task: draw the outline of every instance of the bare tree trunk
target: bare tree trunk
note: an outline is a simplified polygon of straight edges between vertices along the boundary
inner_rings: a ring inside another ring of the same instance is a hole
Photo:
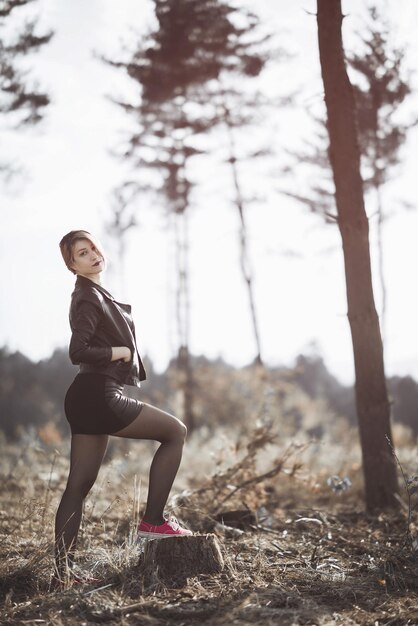
[[[387,293],[384,272],[384,263],[383,240],[383,228],[384,216],[380,185],[376,185],[375,189],[376,193],[377,201],[378,227],[377,225],[378,255],[378,265],[379,279],[381,290],[381,323],[383,344],[385,346],[386,328]]]
[[[389,444],[392,440],[390,421],[390,411],[384,373],[383,348],[373,294],[369,244],[369,228],[365,210],[360,165],[360,158],[354,114],[354,99],[345,64],[341,33],[342,17],[340,0],[317,0],[317,13],[320,60],[328,119],[327,124],[330,142],[330,157],[335,185],[339,227],[341,232],[345,266],[348,313],[354,354],[356,399],[363,463],[366,505],[368,510],[399,506],[396,497],[398,486],[395,461]]]
[[[229,140],[230,156],[228,161],[231,166],[235,192],[235,203],[238,210],[240,222],[240,231],[239,235],[240,241],[240,265],[243,277],[247,287],[250,306],[251,317],[253,329],[257,352],[255,359],[256,364],[263,365],[261,353],[261,345],[258,321],[256,311],[253,283],[253,270],[251,264],[248,248],[248,241],[243,198],[238,173],[235,145],[232,129],[229,119],[229,111],[224,104],[225,122],[228,132]]]
[[[373,157],[373,181],[377,204],[377,237],[378,259],[378,274],[381,291],[381,298],[380,321],[383,346],[385,346],[386,326],[386,304],[387,300],[386,287],[384,274],[383,227],[384,218],[383,207],[381,192],[381,175],[379,168],[381,158],[381,153],[379,136],[380,132],[379,111],[381,107],[381,100],[378,91],[373,89],[373,126],[373,149],[374,153]]]
[[[125,279],[126,263],[126,243],[124,233],[119,235],[118,242],[118,259],[119,265],[118,269],[119,273],[120,288],[120,292],[125,300],[126,298],[126,283]]]
[[[114,192],[112,204],[112,219],[105,225],[106,231],[116,243],[117,247],[117,264],[114,270],[118,278],[118,290],[122,298],[126,298],[126,281],[125,279],[127,246],[126,237],[130,229],[134,228],[137,224],[133,214],[129,215],[129,199],[124,198],[123,190],[118,189]]]
[[[186,209],[176,214],[174,222],[175,226],[176,244],[176,263],[178,282],[177,286],[176,301],[177,324],[179,340],[178,341],[178,353],[177,360],[180,377],[180,384],[183,395],[183,420],[188,429],[189,433],[191,433],[195,425],[193,406],[193,375],[190,357],[189,342],[190,320],[189,277],[188,264],[188,253],[189,249],[188,234],[188,222]]]

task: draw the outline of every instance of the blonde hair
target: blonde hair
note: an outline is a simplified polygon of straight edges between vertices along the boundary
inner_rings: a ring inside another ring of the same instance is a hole
[[[82,239],[87,239],[96,247],[101,256],[105,259],[105,256],[100,242],[91,235],[88,231],[82,230],[73,230],[66,234],[60,241],[59,245],[62,256],[67,267],[73,274],[76,274],[76,270],[71,267],[71,263],[74,262],[73,251],[75,243]]]

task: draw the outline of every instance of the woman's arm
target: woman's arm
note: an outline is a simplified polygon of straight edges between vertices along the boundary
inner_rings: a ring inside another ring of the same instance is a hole
[[[121,359],[126,362],[130,361],[132,357],[131,352],[131,351],[128,347],[124,346],[119,346],[121,347],[112,347],[112,356],[111,361],[113,361]]]
[[[129,348],[125,346],[114,347],[108,346],[91,346],[91,341],[96,331],[98,325],[103,315],[100,303],[97,305],[90,301],[86,300],[82,300],[72,305],[70,319],[72,334],[70,342],[69,351],[70,360],[74,364],[84,363],[102,365],[107,365],[109,362],[121,359],[127,361],[131,360],[131,352]]]

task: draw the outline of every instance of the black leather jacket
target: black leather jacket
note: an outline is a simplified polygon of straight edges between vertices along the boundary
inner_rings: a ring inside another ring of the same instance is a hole
[[[115,379],[120,383],[140,387],[140,381],[146,379],[146,373],[137,348],[134,323],[131,316],[131,306],[116,301],[110,293],[100,285],[83,276],[77,275],[75,288],[72,294],[69,316],[72,333],[69,348],[69,354],[72,364],[80,364],[80,372],[92,372],[105,374]],[[111,361],[112,351],[111,346],[125,346],[129,347],[133,356],[129,363],[122,360]]]

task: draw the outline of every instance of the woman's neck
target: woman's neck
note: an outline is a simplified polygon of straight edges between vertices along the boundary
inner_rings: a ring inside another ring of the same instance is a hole
[[[82,274],[77,274],[77,276],[81,276],[88,279],[97,284],[101,286],[100,275],[91,276],[87,276]]]

